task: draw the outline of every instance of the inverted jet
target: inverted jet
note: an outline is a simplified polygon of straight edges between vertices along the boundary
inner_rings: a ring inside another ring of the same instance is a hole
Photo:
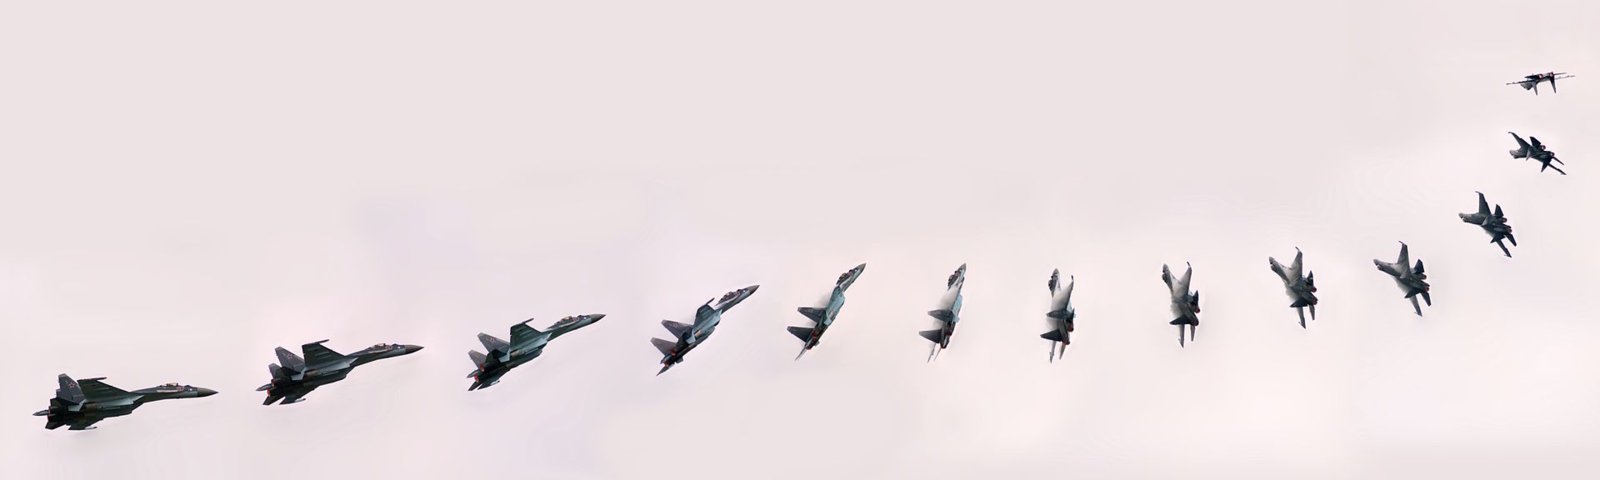
[[[1425,274],[1423,262],[1419,259],[1413,268],[1410,264],[1407,245],[1401,241],[1401,248],[1397,261],[1390,263],[1375,259],[1374,263],[1379,270],[1393,277],[1396,283],[1400,287],[1412,304],[1417,315],[1422,316],[1421,307],[1418,303],[1417,298],[1419,295],[1427,305],[1431,306],[1431,299],[1429,291],[1431,287],[1426,281],[1427,275]]]
[[[1497,244],[1507,257],[1512,257],[1503,241],[1510,241],[1512,245],[1516,246],[1516,240],[1512,233],[1512,227],[1508,225],[1507,220],[1500,206],[1496,204],[1491,212],[1484,195],[1479,191],[1478,196],[1478,211],[1474,213],[1462,213],[1458,215],[1463,222],[1479,226],[1492,237],[1490,242]]]
[[[962,264],[948,277],[946,295],[950,300],[941,308],[929,311],[928,315],[937,320],[938,328],[919,332],[919,335],[933,343],[929,356],[928,361],[932,361],[940,351],[947,348],[959,318],[962,302],[961,290],[963,286],[967,264]]]
[[[58,376],[58,387],[55,397],[50,400],[49,408],[32,414],[47,417],[45,428],[53,430],[65,425],[71,430],[84,430],[97,428],[92,425],[106,418],[128,415],[145,403],[162,400],[213,396],[217,391],[192,386],[170,383],[155,387],[131,391],[125,391],[102,382],[104,377],[75,380],[63,373]]]
[[[1047,285],[1051,295],[1051,305],[1046,317],[1050,330],[1039,336],[1050,341],[1051,352],[1049,356],[1050,362],[1064,355],[1066,347],[1070,344],[1070,333],[1074,331],[1075,325],[1075,311],[1071,304],[1071,296],[1075,283],[1075,279],[1069,275],[1069,281],[1063,288],[1059,281],[1059,270],[1053,270]]]
[[[323,345],[327,339],[302,345],[303,358],[280,346],[274,349],[280,363],[268,364],[272,379],[270,383],[260,387],[256,390],[268,393],[263,405],[271,405],[282,399],[282,406],[304,401],[304,396],[318,387],[342,380],[356,367],[377,360],[406,355],[419,351],[424,347],[412,345],[380,343],[347,355],[336,352]]]
[[[788,326],[786,330],[803,342],[802,349],[797,356],[796,361],[807,351],[815,347],[823,334],[833,322],[846,300],[844,293],[864,271],[865,264],[860,264],[839,276],[826,304],[820,308],[808,307],[799,307],[797,311],[813,322],[815,326],[811,327]]]
[[[499,383],[501,377],[512,369],[539,357],[550,340],[596,322],[604,318],[605,314],[588,314],[565,317],[549,326],[542,332],[528,325],[533,319],[529,319],[514,325],[510,329],[510,341],[500,339],[486,333],[479,333],[478,338],[488,352],[469,351],[469,355],[476,368],[467,376],[474,381],[469,387],[469,391],[486,388]]]
[[[1296,254],[1290,266],[1286,268],[1273,258],[1269,257],[1270,268],[1278,275],[1283,282],[1287,293],[1292,302],[1290,307],[1296,309],[1299,316],[1299,323],[1302,328],[1306,328],[1306,309],[1310,310],[1311,318],[1315,321],[1315,310],[1318,300],[1315,294],[1317,289],[1314,283],[1314,272],[1307,272],[1302,276],[1302,261],[1303,255],[1297,247]]]
[[[663,373],[675,365],[683,361],[686,354],[697,346],[705,342],[719,324],[722,314],[755,293],[760,285],[753,285],[726,293],[719,299],[709,300],[698,308],[692,325],[680,323],[664,319],[661,324],[675,337],[677,341],[652,338],[651,343],[664,355],[661,361],[662,367],[656,375]]]
[[[1516,85],[1520,86],[1526,90],[1532,90],[1537,96],[1538,92],[1537,87],[1539,83],[1545,82],[1549,82],[1552,93],[1556,93],[1556,85],[1555,80],[1560,79],[1571,78],[1575,76],[1562,72],[1547,72],[1526,75],[1522,80],[1507,83],[1506,85]]]
[[[1171,297],[1170,305],[1171,311],[1176,317],[1168,323],[1178,326],[1180,347],[1185,346],[1184,337],[1184,326],[1189,325],[1189,341],[1193,340],[1200,321],[1198,316],[1200,312],[1198,291],[1189,291],[1192,275],[1192,267],[1186,263],[1187,269],[1184,275],[1180,278],[1175,279],[1166,264],[1162,267],[1162,280],[1168,286]]]
[[[1531,158],[1542,163],[1540,171],[1542,172],[1547,168],[1552,169],[1563,175],[1567,174],[1558,167],[1555,167],[1552,162],[1565,165],[1561,160],[1535,137],[1530,136],[1527,141],[1513,132],[1509,132],[1519,145],[1519,149],[1508,151],[1513,158],[1526,159]]]

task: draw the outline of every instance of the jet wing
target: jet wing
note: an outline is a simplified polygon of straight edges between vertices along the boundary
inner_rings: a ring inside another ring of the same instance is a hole
[[[302,345],[302,351],[305,358],[305,362],[308,368],[317,368],[327,365],[341,362],[345,359],[345,355],[336,352],[322,345],[326,340],[310,343]]]
[[[1518,144],[1520,149],[1524,151],[1532,149],[1528,142],[1513,132],[1507,132],[1511,133]]]
[[[127,391],[108,385],[102,382],[103,378],[98,378],[80,379],[78,383],[83,392],[84,397],[90,401],[94,401],[128,395]]]
[[[534,319],[530,319],[521,323],[512,326],[510,330],[510,342],[512,346],[522,345],[532,341],[542,334],[536,329],[526,324]]]
[[[1297,253],[1288,269],[1288,274],[1291,281],[1299,280],[1301,277],[1301,273],[1303,269],[1303,253],[1297,249]]]

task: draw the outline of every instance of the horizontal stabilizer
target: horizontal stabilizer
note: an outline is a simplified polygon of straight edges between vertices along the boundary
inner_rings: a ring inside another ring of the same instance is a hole
[[[1064,338],[1059,330],[1052,330],[1040,335],[1042,339],[1043,338],[1055,342],[1060,342],[1064,341]]]
[[[663,320],[662,324],[673,336],[681,339],[692,329],[692,325],[685,324],[668,320]]]
[[[929,310],[928,314],[942,322],[949,323],[953,322],[955,317],[953,311],[948,309]]]
[[[934,329],[936,330],[919,331],[919,335],[928,340],[937,344],[941,344],[943,339],[942,330]]]
[[[664,355],[671,355],[676,346],[676,343],[672,341],[656,338],[652,338],[651,341],[652,345],[660,351]]]
[[[469,351],[469,356],[475,365],[479,367],[483,367],[488,360],[488,358],[486,354],[476,351]]]
[[[787,326],[787,331],[804,342],[809,342],[815,328],[800,327],[796,326]]]
[[[1053,319],[1066,319],[1070,317],[1072,313],[1072,309],[1067,308],[1060,309],[1048,312],[1046,316]]]
[[[1196,323],[1190,320],[1185,317],[1179,317],[1169,322],[1170,325],[1180,325],[1193,324]]]
[[[825,320],[826,310],[818,308],[808,307],[799,307],[798,312],[814,322],[820,323]]]

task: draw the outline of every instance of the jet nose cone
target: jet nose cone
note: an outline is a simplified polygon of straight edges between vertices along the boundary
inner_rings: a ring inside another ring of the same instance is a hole
[[[207,397],[218,393],[214,390],[206,388],[196,388],[197,397]]]
[[[758,290],[760,286],[758,285],[752,285],[748,287],[747,288],[750,293],[753,293]]]
[[[403,354],[409,354],[417,352],[423,349],[424,347],[417,345],[405,345],[403,348]]]
[[[606,317],[606,314],[593,314],[590,316],[592,321],[596,322]]]

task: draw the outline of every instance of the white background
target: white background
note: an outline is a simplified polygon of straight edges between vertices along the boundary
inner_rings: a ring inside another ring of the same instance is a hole
[[[853,0],[793,2],[11,2],[0,13],[0,300],[0,478],[29,478],[894,478],[1590,478],[1600,437],[1600,326],[1592,309],[1597,213],[1600,2],[978,2]],[[382,341],[425,345],[421,353],[373,364],[291,406],[260,406],[272,348],[323,339],[343,353]],[[221,391],[211,398],[153,403],[89,432],[45,431],[39,417],[62,372],[134,390],[172,380]],[[486,391],[466,392],[475,337],[533,316],[538,327],[574,313],[608,313]],[[749,283],[762,285],[686,363],[656,378],[661,318],[686,321],[700,302]],[[783,326],[804,324],[794,308],[820,300],[841,271],[867,263],[836,326],[804,360]],[[1077,277],[1078,330],[1063,362],[1046,363],[1046,280],[1052,267]],[[947,274],[969,263],[964,319],[949,349],[930,365],[921,337]],[[1178,349],[1159,267],[1192,262],[1204,309],[1197,343]],[[1266,257],[1288,261],[1299,246],[1322,291],[1318,320],[1302,331]],[[1371,259],[1393,260],[1402,239],[1428,268],[1436,302],[1420,319]],[[1475,209],[1475,189],[1504,207],[1521,243],[1510,260],[1456,214]],[[1568,162],[1565,178],[1509,156],[1510,130],[1539,137]],[[1580,75],[1539,96],[1502,83],[1551,68]]]

